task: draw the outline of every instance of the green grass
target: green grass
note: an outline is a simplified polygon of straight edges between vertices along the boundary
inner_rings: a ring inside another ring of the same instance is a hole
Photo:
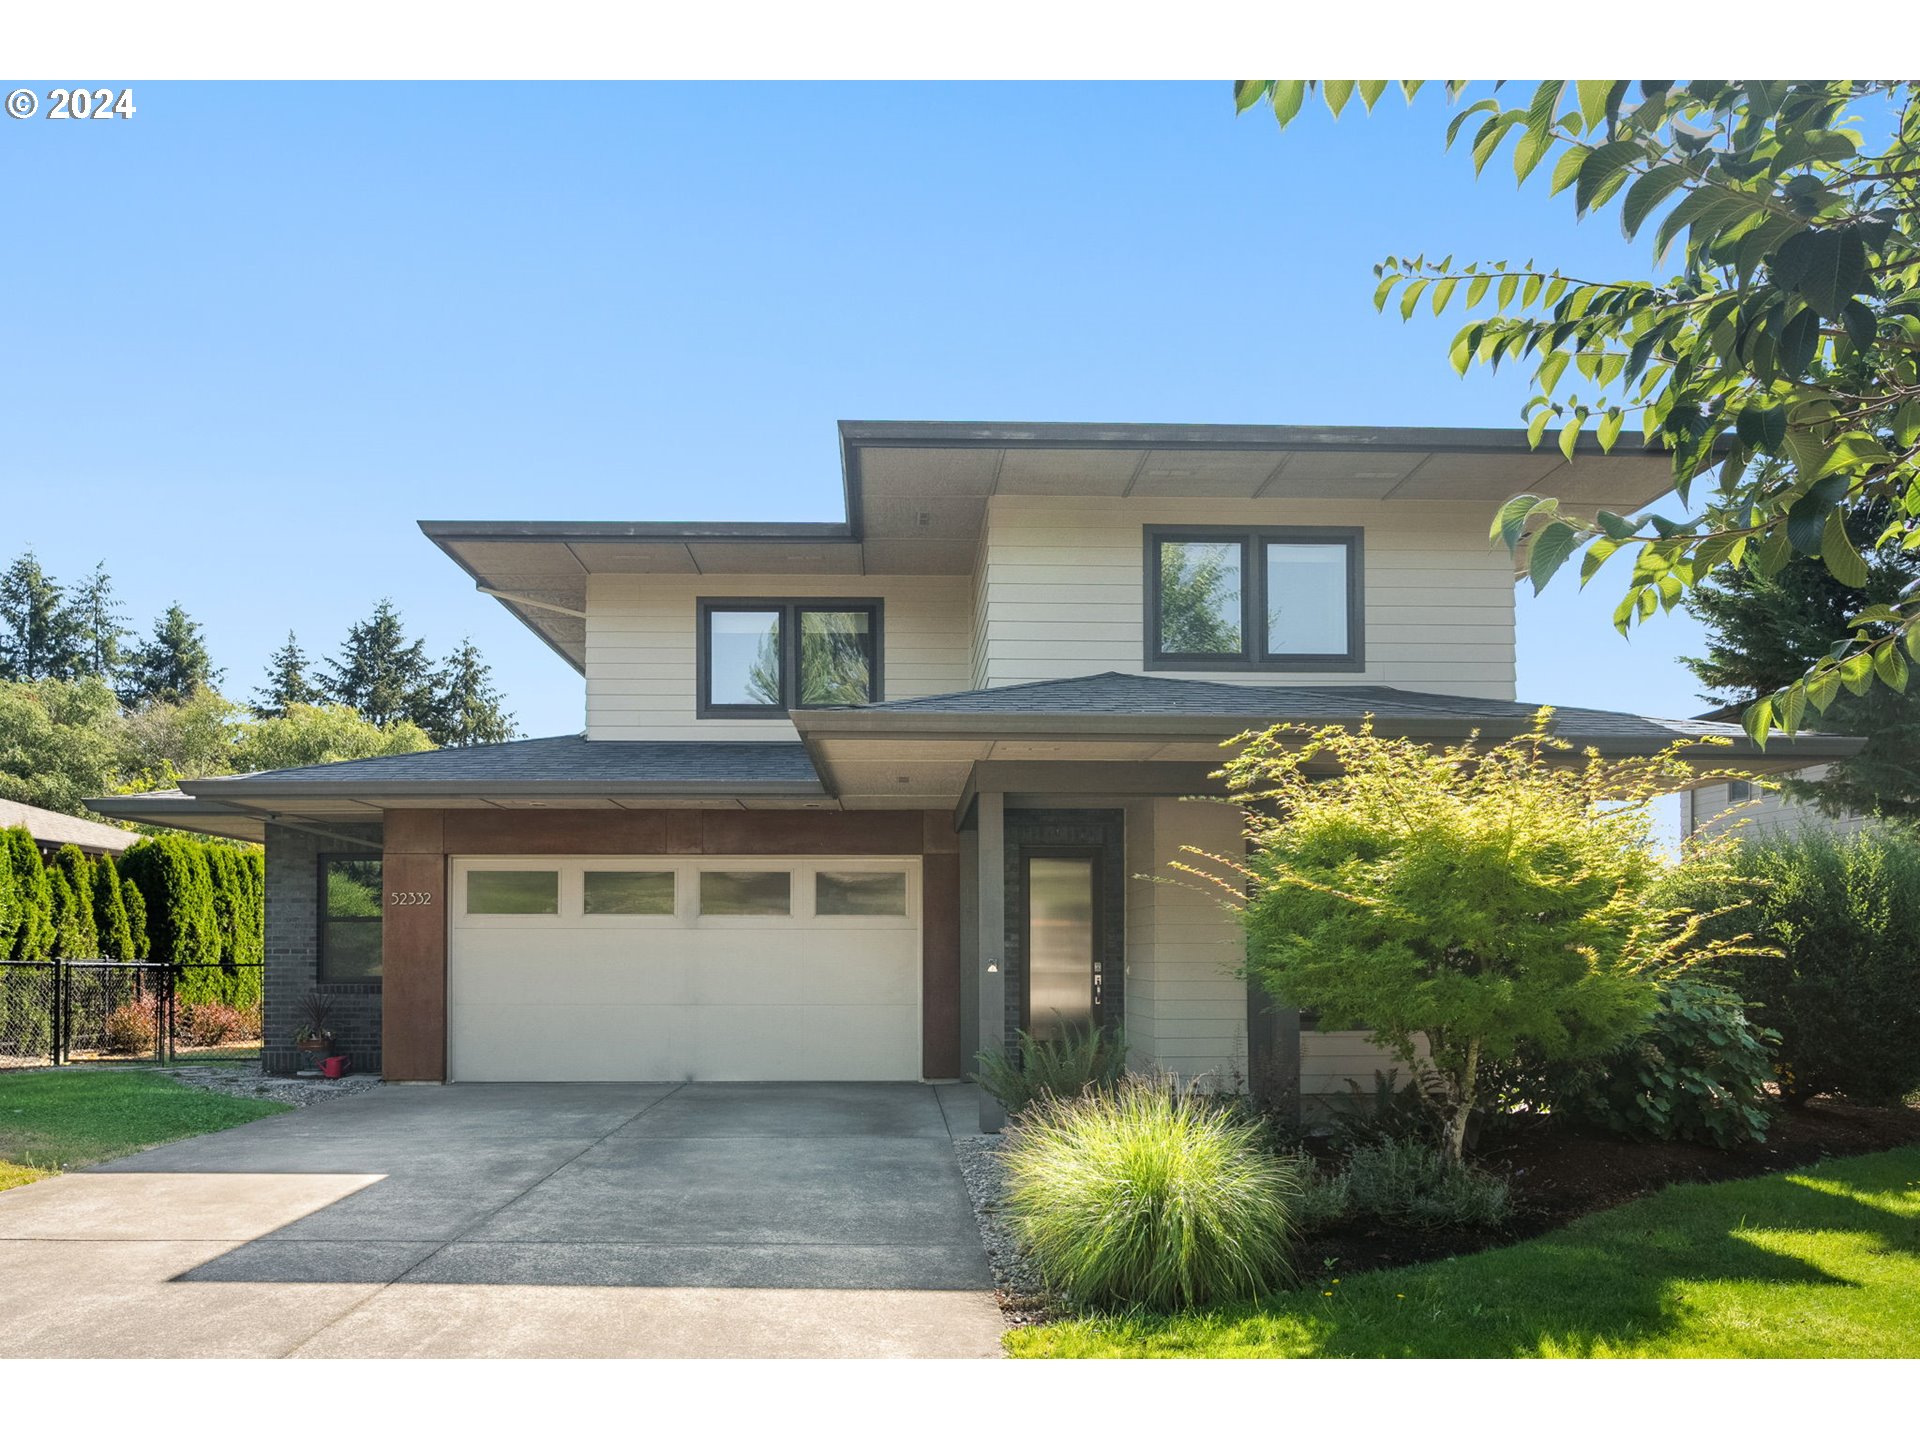
[[[1092,1317],[1014,1332],[1006,1340],[1011,1353],[1025,1357],[1920,1357],[1920,1147],[1828,1162],[1797,1172],[1711,1185],[1683,1186],[1575,1222],[1549,1235],[1498,1250],[1277,1294],[1253,1305],[1168,1316]]]
[[[291,1108],[276,1102],[219,1095],[186,1086],[163,1074],[146,1071],[63,1070],[0,1075],[0,1191],[67,1169],[88,1165],[178,1139],[227,1128]]]

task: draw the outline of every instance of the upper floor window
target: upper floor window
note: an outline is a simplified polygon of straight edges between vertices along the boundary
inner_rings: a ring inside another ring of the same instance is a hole
[[[882,605],[878,600],[705,600],[698,602],[699,712],[703,717],[780,716],[790,709],[867,703],[880,698]]]
[[[1233,528],[1149,527],[1146,533],[1146,662],[1153,669],[1256,669],[1280,671],[1357,671],[1364,668],[1360,530],[1340,527]]]

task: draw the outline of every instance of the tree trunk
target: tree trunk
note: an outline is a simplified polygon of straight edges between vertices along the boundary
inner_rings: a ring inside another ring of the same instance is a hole
[[[1456,1166],[1464,1166],[1464,1144],[1477,1090],[1477,1075],[1480,1040],[1476,1037],[1469,1042],[1462,1073],[1455,1088],[1455,1103],[1446,1125],[1444,1136],[1445,1149],[1449,1159]]]

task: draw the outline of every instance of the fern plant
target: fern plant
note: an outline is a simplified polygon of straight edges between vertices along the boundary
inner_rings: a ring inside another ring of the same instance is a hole
[[[1091,1089],[1111,1090],[1126,1073],[1127,1045],[1122,1031],[1088,1027],[1053,1037],[1037,1037],[1026,1031],[1017,1031],[1015,1040],[1004,1052],[982,1051],[976,1057],[978,1069],[973,1078],[1012,1116],[1044,1097],[1073,1097]]]

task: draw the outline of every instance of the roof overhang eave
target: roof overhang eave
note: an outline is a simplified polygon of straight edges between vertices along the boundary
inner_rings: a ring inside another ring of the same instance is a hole
[[[613,798],[621,796],[710,798],[714,796],[826,798],[826,792],[817,781],[628,781],[614,784],[579,781],[516,780],[484,782],[422,781],[375,784],[349,781],[313,781],[296,786],[250,786],[234,780],[212,779],[182,782],[187,794],[211,801],[230,799],[254,807],[275,802],[294,807],[304,800],[357,801],[377,807],[383,799],[472,799],[540,797]]]
[[[866,740],[962,740],[1051,741],[1068,738],[1179,742],[1213,739],[1224,742],[1244,733],[1280,725],[1311,727],[1353,724],[1362,718],[1360,712],[1269,719],[1233,716],[1158,715],[914,713],[848,710],[792,712],[793,721],[811,751],[816,744]],[[1576,730],[1556,730],[1555,735],[1571,744],[1607,755],[1631,756],[1655,753],[1680,739],[1732,758],[1791,761],[1788,769],[1856,755],[1865,743],[1862,738],[1822,734],[1772,736],[1764,752],[1747,737],[1691,737],[1676,735],[1645,740],[1615,735],[1585,735]],[[1460,740],[1473,733],[1496,739],[1527,733],[1530,723],[1498,717],[1470,720],[1434,717],[1397,718],[1374,716],[1375,730],[1415,739]]]

